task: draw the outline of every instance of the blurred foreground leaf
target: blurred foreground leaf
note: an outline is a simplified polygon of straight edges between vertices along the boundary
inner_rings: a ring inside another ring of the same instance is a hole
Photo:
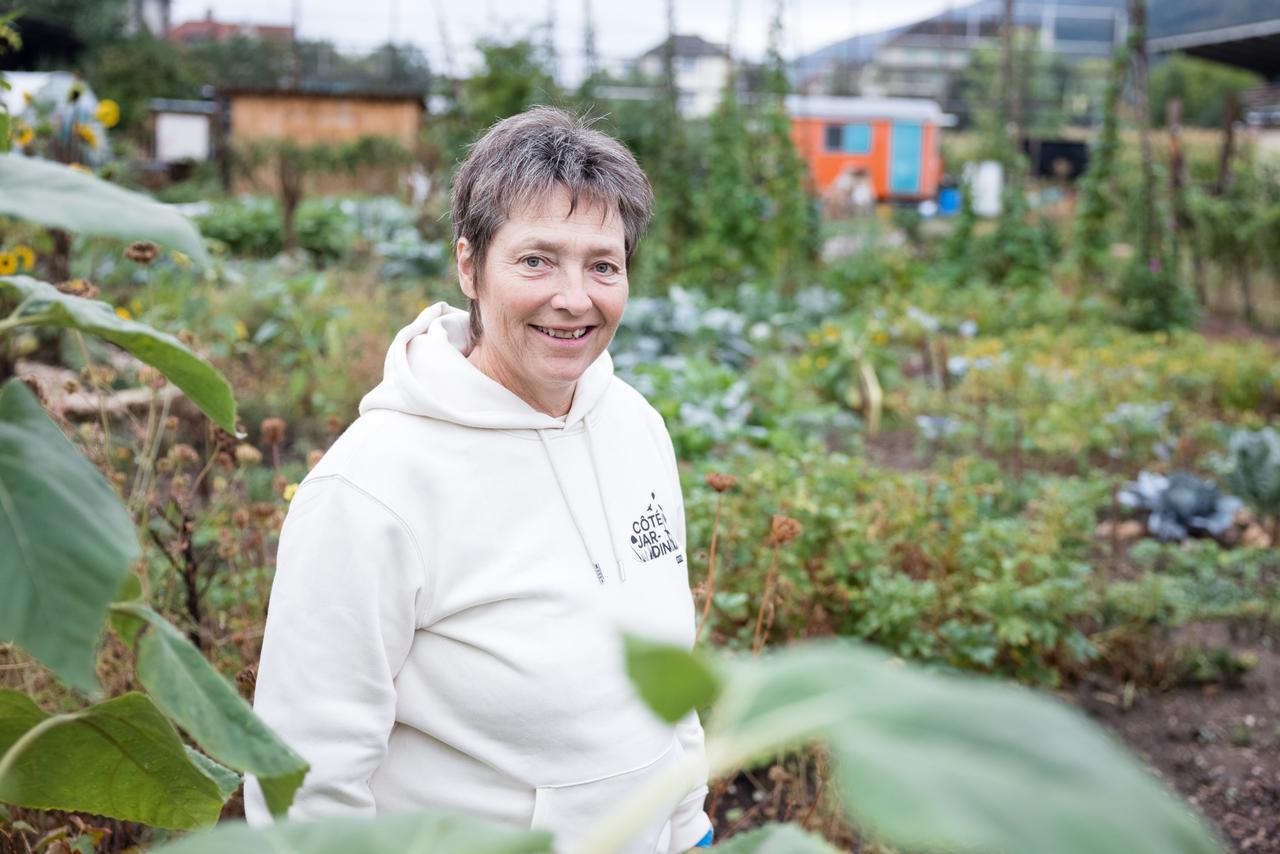
[[[198,834],[178,842],[153,849],[156,854],[301,854],[349,854],[355,852],[409,854],[551,854],[550,835],[542,832],[515,831],[498,827],[478,819],[436,812],[384,816],[375,820],[342,819],[338,820],[279,822],[270,827],[252,828],[242,823],[224,823],[212,832]]]
[[[149,240],[181,251],[198,263],[207,264],[208,258],[198,230],[186,217],[144,195],[133,192],[57,162],[10,153],[0,155],[0,213],[43,225],[83,234],[110,236],[126,241]]]
[[[0,389],[0,592],[0,641],[14,641],[71,686],[90,693],[97,687],[93,669],[98,640],[107,610],[139,550],[129,515],[104,477],[66,438],[22,381],[11,380]]]
[[[628,674],[647,703],[664,720],[672,724],[685,716],[691,709],[711,703],[719,691],[717,676],[703,661],[676,647],[654,643],[632,636],[625,636],[624,645]]]
[[[928,672],[857,644],[836,642],[790,647],[758,660],[735,660],[725,664],[722,693],[708,722],[708,758],[713,775],[756,762],[806,742],[824,742],[831,749],[846,810],[852,820],[892,846],[914,850],[1033,851],[1042,854],[1213,854],[1223,850],[1208,829],[1117,742],[1074,708],[1015,684]],[[668,681],[661,698],[669,709],[701,702],[688,681]],[[673,647],[667,656],[690,655]],[[652,683],[641,693],[656,695]]]

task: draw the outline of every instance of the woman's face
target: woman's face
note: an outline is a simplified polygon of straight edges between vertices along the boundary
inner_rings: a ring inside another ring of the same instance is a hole
[[[464,294],[478,301],[484,332],[468,359],[538,410],[560,417],[570,408],[576,382],[610,342],[624,311],[628,294],[623,223],[615,211],[581,202],[571,214],[569,192],[560,186],[539,204],[515,211],[492,238],[482,269],[477,269],[467,240],[459,239],[457,247],[459,279]]]

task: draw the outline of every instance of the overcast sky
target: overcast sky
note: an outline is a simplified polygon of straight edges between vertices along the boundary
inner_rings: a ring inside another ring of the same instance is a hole
[[[562,76],[574,77],[583,42],[584,0],[305,0],[172,0],[172,24],[203,17],[208,9],[220,21],[289,24],[296,10],[301,38],[330,40],[345,50],[369,49],[393,39],[398,44],[410,43],[422,49],[436,66],[443,67],[441,20],[462,71],[475,59],[468,47],[481,37],[508,39],[537,29],[539,39],[549,17],[554,16],[557,48],[563,64]],[[923,18],[959,4],[952,0],[786,0],[784,51],[790,58],[861,32],[870,32]],[[589,0],[595,19],[597,51],[608,68],[659,43],[665,35],[665,3],[661,0]],[[732,0],[677,0],[677,31],[723,43],[729,39]],[[746,59],[759,59],[765,48],[774,0],[736,0],[740,11],[734,52]]]

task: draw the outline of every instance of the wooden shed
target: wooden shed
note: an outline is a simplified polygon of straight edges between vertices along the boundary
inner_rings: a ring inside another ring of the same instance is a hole
[[[417,92],[399,93],[348,91],[323,91],[307,89],[258,89],[240,88],[219,92],[224,123],[223,132],[231,144],[267,139],[288,139],[300,145],[351,142],[363,136],[378,136],[393,140],[409,151],[413,150],[423,123],[426,95]],[[321,192],[386,192],[394,189],[397,178],[390,170],[365,169],[355,176],[325,176],[316,181]]]
[[[935,197],[941,173],[939,130],[955,121],[932,100],[907,98],[875,98],[795,95],[787,98],[792,138],[810,170],[818,194],[826,194],[838,180],[857,174],[868,178],[876,200],[917,200]]]

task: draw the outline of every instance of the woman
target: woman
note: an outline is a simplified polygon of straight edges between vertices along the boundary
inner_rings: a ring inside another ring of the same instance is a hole
[[[647,710],[624,674],[621,633],[691,646],[694,624],[684,548],[683,504],[672,445],[659,415],[613,372],[607,347],[622,316],[628,293],[627,266],[650,216],[652,190],[631,154],[616,141],[557,110],[537,108],[498,123],[476,143],[457,175],[451,201],[458,275],[470,312],[434,304],[397,335],[386,358],[383,382],[362,401],[360,415],[298,488],[282,532],[256,691],[257,712],[312,765],[289,816],[386,813],[430,806],[455,809],[515,826],[550,830],[559,850],[573,850],[593,822],[690,753],[702,757],[702,730],[695,713],[672,729]],[[624,851],[664,854],[711,842],[703,781],[663,807]],[[246,813],[253,823],[269,820],[257,784],[246,789]]]

